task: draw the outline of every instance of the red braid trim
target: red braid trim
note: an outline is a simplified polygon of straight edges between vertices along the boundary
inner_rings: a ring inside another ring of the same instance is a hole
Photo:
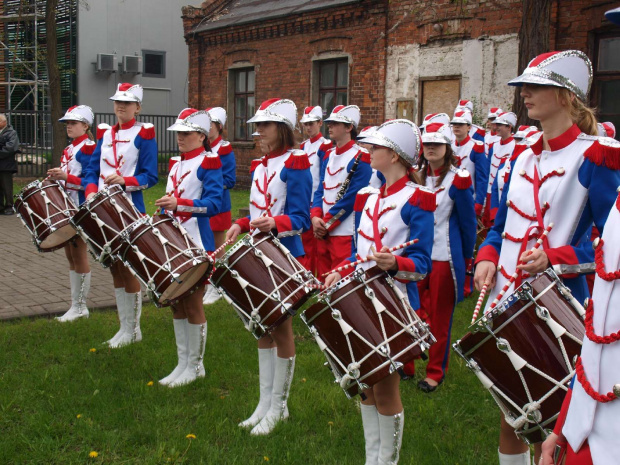
[[[597,401],[601,403],[607,403],[616,399],[618,397],[611,391],[603,395],[595,391],[586,377],[582,363],[581,356],[577,361],[575,368],[578,380],[587,394],[592,398]]]
[[[614,147],[607,145],[601,144],[599,140],[596,140],[584,153],[584,157],[598,166],[605,166],[608,168],[616,170],[620,168],[620,147]]]
[[[604,264],[604,253],[603,251],[604,241],[601,237],[597,240],[599,241],[595,251],[595,256],[596,272],[598,276],[602,279],[606,281],[611,281],[615,280],[620,279],[620,270],[615,271],[611,272],[606,272]]]
[[[601,336],[597,335],[594,331],[593,324],[593,316],[594,312],[593,305],[593,299],[590,299],[586,312],[585,321],[584,319],[586,333],[587,337],[593,342],[600,344],[610,344],[616,342],[620,340],[620,331],[611,334],[606,336]]]
[[[437,206],[436,197],[435,193],[424,190],[417,188],[413,195],[410,197],[409,202],[411,205],[416,206],[421,209],[426,211],[433,212],[435,211]]]

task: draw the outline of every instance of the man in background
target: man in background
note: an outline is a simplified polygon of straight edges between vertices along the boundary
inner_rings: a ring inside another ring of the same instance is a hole
[[[19,150],[19,141],[16,131],[8,124],[6,116],[0,113],[0,214],[11,215],[14,213],[13,208],[13,176],[17,171],[17,164],[15,155]]]

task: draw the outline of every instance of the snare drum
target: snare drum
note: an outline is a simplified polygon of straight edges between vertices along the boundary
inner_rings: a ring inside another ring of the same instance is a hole
[[[122,243],[118,257],[146,287],[152,301],[159,307],[171,305],[193,292],[197,287],[206,282],[213,268],[213,260],[205,251],[194,243],[185,229],[173,218],[167,215],[156,215],[152,217],[145,216],[137,221],[122,234]]]
[[[49,252],[61,248],[77,234],[76,230],[70,222],[71,217],[76,213],[77,208],[62,187],[55,181],[46,180],[42,181],[37,180],[24,187],[15,197],[15,208],[21,221],[31,234],[34,242],[40,252]]]
[[[583,318],[586,312],[550,268],[531,282],[525,282],[503,302],[474,323],[467,334],[453,345],[454,350],[466,361],[467,367],[473,371],[498,404],[508,424],[514,428],[517,435],[527,443],[542,442],[552,430],[574,372],[574,364],[580,352],[584,331]]]
[[[270,234],[258,234],[254,236],[248,234],[230,248],[224,256],[216,261],[216,269],[211,279],[212,283],[230,304],[232,304],[247,329],[258,339],[270,332],[295,313],[314,291],[308,285],[317,283],[311,272],[307,271],[291,254],[289,250],[276,238]]]
[[[89,199],[84,202],[72,219],[73,224],[88,245],[91,255],[105,267],[109,267],[115,260],[121,246],[121,234],[125,231],[142,216],[120,185],[112,185],[102,189]]]
[[[301,316],[324,354],[337,382],[349,398],[361,393],[400,368],[406,363],[420,356],[435,340],[428,327],[411,308],[406,297],[389,275],[375,266],[367,270],[359,269],[326,290],[311,299],[316,302],[303,311]]]

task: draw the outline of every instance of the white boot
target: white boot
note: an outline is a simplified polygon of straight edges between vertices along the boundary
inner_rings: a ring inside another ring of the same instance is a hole
[[[127,331],[126,327],[127,323],[125,317],[124,318],[125,312],[124,310],[125,306],[125,297],[126,293],[124,288],[114,288],[119,320],[120,324],[120,328],[114,336],[109,340],[104,343],[110,346],[115,345],[119,338]]]
[[[375,405],[370,405],[360,404],[364,433],[366,458],[365,465],[377,465],[378,461],[380,444],[380,433],[378,412]]]
[[[398,463],[400,450],[402,442],[404,422],[404,411],[394,415],[384,415],[378,414],[380,436],[379,465],[394,465]]]
[[[175,387],[190,383],[201,377],[205,377],[205,371],[203,363],[204,354],[207,336],[207,322],[200,324],[194,324],[188,323],[188,361],[185,370],[174,380],[167,385],[170,387]]]
[[[178,357],[178,363],[175,369],[167,376],[159,381],[160,384],[167,385],[174,380],[184,372],[187,366],[188,356],[188,320],[186,319],[173,319],[173,323]]]
[[[110,348],[118,348],[142,340],[140,325],[140,321],[142,304],[141,292],[135,293],[125,293],[125,304],[123,307],[123,313],[120,318],[125,320],[124,331],[115,341],[109,343]],[[123,330],[123,324],[121,321],[121,330]]]
[[[212,284],[208,284],[206,287],[206,291],[203,298],[203,305],[209,305],[214,303],[219,300],[221,296],[218,291]]]
[[[244,428],[250,428],[256,426],[267,413],[271,405],[272,392],[275,367],[275,360],[277,352],[277,348],[259,349],[258,348],[259,368],[259,377],[260,395],[258,405],[252,415],[247,419],[237,425]]]
[[[284,358],[276,357],[271,403],[269,410],[261,420],[251,431],[251,435],[266,435],[270,433],[279,421],[287,419],[289,415],[287,405],[287,401],[293,377],[295,361],[295,356],[288,358]]]
[[[501,453],[498,448],[499,461],[499,465],[531,465],[531,459],[529,451],[519,454],[505,454]]]
[[[89,312],[85,302],[88,295],[90,287],[91,273],[78,273],[70,269],[71,296],[72,300],[72,306],[63,316],[55,318],[61,322],[68,322],[82,317],[89,318]]]

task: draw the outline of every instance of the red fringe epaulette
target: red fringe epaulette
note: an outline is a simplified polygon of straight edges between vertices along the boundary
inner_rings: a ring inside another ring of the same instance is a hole
[[[96,135],[96,139],[98,140],[102,139],[104,135],[107,130],[111,129],[111,128],[108,124],[102,123],[97,126]]]
[[[371,160],[370,159],[370,153],[367,151],[362,149],[361,154],[362,152],[361,161],[365,163],[370,164]]]
[[[519,155],[525,151],[528,147],[529,146],[525,143],[520,143],[516,144],[510,159],[510,161],[513,161],[517,159]]]
[[[363,209],[366,203],[368,198],[370,195],[370,193],[358,193],[355,200],[354,207],[354,211],[359,212],[363,211]]]
[[[437,206],[436,197],[435,193],[429,191],[425,189],[418,187],[414,193],[409,199],[410,204],[419,208],[426,211],[433,212],[435,211]]]
[[[222,167],[222,164],[220,159],[219,156],[205,156],[201,164],[201,168],[206,169],[218,169]]]
[[[453,180],[453,184],[457,189],[461,190],[465,190],[472,186],[472,180],[470,175],[468,171],[464,170],[459,170],[455,175]]]
[[[257,167],[262,164],[262,163],[261,159],[255,159],[251,161],[250,173],[254,172]]]
[[[139,134],[139,136],[143,139],[149,140],[155,138],[155,130],[154,125],[153,125],[149,123],[145,123],[141,128]]]
[[[599,166],[606,166],[607,168],[616,170],[620,168],[620,145],[614,140],[610,145],[604,144],[606,138],[600,138],[593,143],[584,153],[584,157],[593,163]]]
[[[477,134],[484,137],[486,134],[486,133],[485,129],[481,128],[478,128],[476,131]]]
[[[327,142],[322,144],[319,149],[321,151],[326,152],[333,147],[333,145],[331,141],[329,141]]]
[[[93,154],[96,147],[96,143],[91,141],[86,141],[88,142],[84,143],[80,150],[80,152],[86,155],[91,155]]]
[[[290,169],[301,170],[310,168],[311,165],[309,161],[308,155],[304,152],[300,151],[295,151],[297,152],[292,153],[285,162],[285,168]]]
[[[474,145],[473,146],[473,151],[477,153],[484,153],[484,144],[483,142],[475,141]]]
[[[232,148],[232,145],[229,143],[222,143],[219,149],[218,148],[218,153],[220,156],[224,155],[228,155],[233,152]]]

